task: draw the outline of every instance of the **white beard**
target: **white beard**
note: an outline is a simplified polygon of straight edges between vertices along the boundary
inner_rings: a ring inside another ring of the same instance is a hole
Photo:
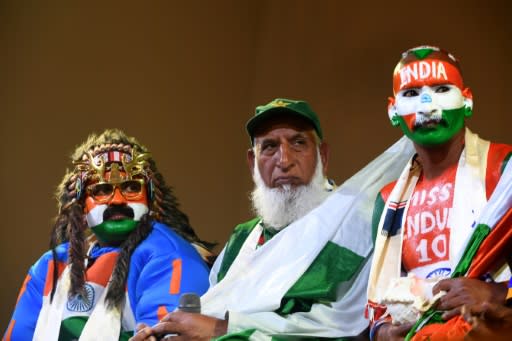
[[[264,183],[256,163],[255,164],[253,178],[255,187],[251,194],[252,205],[255,212],[262,220],[265,225],[280,230],[296,220],[304,216],[323,202],[330,194],[326,189],[322,168],[322,162],[319,154],[317,151],[317,165],[313,176],[309,184],[295,187],[289,185],[285,185],[275,188],[270,188]]]

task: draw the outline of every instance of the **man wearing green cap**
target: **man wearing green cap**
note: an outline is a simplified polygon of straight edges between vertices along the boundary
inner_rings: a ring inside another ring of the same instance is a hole
[[[257,218],[237,226],[214,265],[210,277],[210,289],[201,298],[201,314],[175,312],[166,316],[161,323],[151,328],[142,329],[133,340],[143,340],[151,335],[163,335],[170,332],[180,334],[175,340],[209,340],[217,336],[221,340],[271,340],[328,339],[345,340],[359,336],[363,337],[368,324],[364,316],[366,297],[366,286],[372,247],[370,223],[358,224],[369,216],[368,211],[352,209],[354,202],[347,199],[359,196],[360,187],[334,189],[333,183],[327,180],[328,147],[324,140],[318,117],[306,102],[280,98],[256,108],[255,116],[249,120],[246,127],[251,143],[247,158],[255,185],[252,195],[252,202]]]

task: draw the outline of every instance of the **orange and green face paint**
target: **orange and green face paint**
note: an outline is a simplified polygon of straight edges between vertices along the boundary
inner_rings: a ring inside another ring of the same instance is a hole
[[[435,47],[421,47],[407,51],[395,69],[393,80],[393,88],[395,97],[389,99],[388,114],[393,125],[399,126],[406,136],[420,145],[431,146],[442,144],[448,141],[464,127],[465,117],[469,117],[472,113],[472,96],[469,88],[465,88],[458,64],[453,56]]]

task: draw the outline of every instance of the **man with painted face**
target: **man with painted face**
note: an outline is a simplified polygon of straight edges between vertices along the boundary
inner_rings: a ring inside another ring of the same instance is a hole
[[[209,269],[198,250],[207,258],[209,244],[202,242],[191,227],[186,215],[178,209],[178,205],[170,187],[166,185],[147,149],[136,140],[119,130],[114,129],[91,135],[72,155],[73,169],[67,172],[57,190],[58,212],[51,238],[50,249],[30,269],[21,289],[13,315],[3,340],[60,340],[126,340],[132,335],[137,323],[153,324],[177,307],[181,292],[192,292],[201,294],[207,290]]]
[[[162,323],[141,330],[132,340],[154,340],[152,335],[177,334],[171,340],[209,340],[217,336],[221,340],[271,340],[328,339],[345,340],[363,333],[368,325],[363,315],[366,299],[365,295],[372,245],[369,218],[367,228],[359,228],[351,223],[358,221],[355,217],[343,218],[353,204],[340,202],[351,195],[333,188],[333,184],[326,177],[328,162],[328,148],[323,137],[318,117],[306,102],[279,98],[256,108],[256,114],[246,125],[252,145],[246,156],[255,185],[252,195],[252,204],[258,217],[237,226],[215,263],[210,274],[210,289],[201,298],[201,314],[174,312],[165,317]],[[357,189],[346,192],[358,193]],[[343,228],[341,222],[348,222]]]
[[[463,305],[466,310],[484,302],[504,305],[510,271],[507,260],[512,242],[511,196],[512,184],[511,167],[505,168],[512,151],[512,146],[484,141],[465,127],[465,119],[472,114],[472,92],[464,83],[459,63],[452,55],[436,47],[421,46],[406,51],[394,71],[393,80],[394,97],[389,99],[388,114],[393,125],[398,126],[413,143],[416,152],[398,179],[384,187],[377,198],[374,213],[374,232],[376,243],[368,291],[368,314],[372,324],[370,335],[373,340],[400,340],[404,339],[425,340],[461,340],[471,327],[460,315]]]

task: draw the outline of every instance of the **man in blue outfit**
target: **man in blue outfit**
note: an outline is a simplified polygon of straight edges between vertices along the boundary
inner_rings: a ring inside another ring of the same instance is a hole
[[[147,149],[136,140],[113,128],[98,135],[92,134],[72,155],[74,168],[67,172],[57,190],[58,212],[50,243],[51,250],[45,253],[30,269],[21,289],[13,315],[3,340],[97,340],[108,341],[129,339],[138,323],[154,324],[177,307],[180,294],[187,291],[202,295],[208,287],[208,266],[205,261],[210,256],[209,245],[200,240],[190,225],[187,216],[179,210],[177,200],[159,172]]]

